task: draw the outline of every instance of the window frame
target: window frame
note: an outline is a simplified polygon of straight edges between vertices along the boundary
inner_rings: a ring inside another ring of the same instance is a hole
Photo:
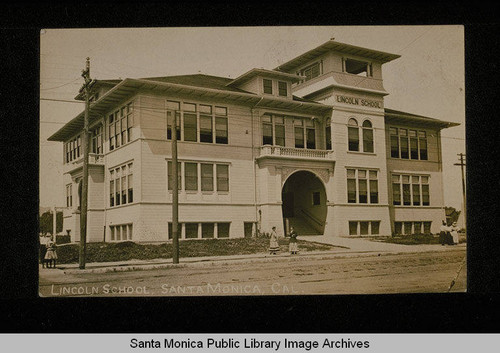
[[[111,208],[122,205],[129,205],[134,202],[133,197],[133,162],[127,162],[114,167],[108,169],[109,185],[109,208]]]
[[[379,192],[379,169],[368,168],[346,167],[347,193],[347,204],[353,204],[368,205],[380,203]],[[361,194],[361,188],[362,184],[366,192],[366,193]],[[360,177],[360,171],[364,173],[364,177],[362,173]],[[351,174],[353,170],[355,174]],[[376,189],[375,193],[372,189]],[[354,191],[354,199],[352,196]],[[374,172],[376,176],[373,176]]]
[[[422,130],[417,128],[413,128],[394,126],[389,126],[390,152],[390,158],[418,161],[429,161],[428,146],[428,134],[427,130]],[[402,150],[405,145],[405,151]]]
[[[392,173],[391,177],[392,195],[392,206],[405,207],[430,207],[430,174],[398,173]],[[414,191],[417,186],[418,192]],[[417,203],[416,195],[418,195],[418,201]],[[405,194],[405,186],[407,190]],[[398,194],[398,198],[394,197]],[[405,201],[405,196],[408,198]]]

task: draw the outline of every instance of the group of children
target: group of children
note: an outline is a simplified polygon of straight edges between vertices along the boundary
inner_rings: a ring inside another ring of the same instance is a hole
[[[289,239],[289,248],[290,254],[294,255],[298,253],[297,237],[298,236],[296,232],[293,227],[290,227]],[[272,229],[270,237],[270,244],[269,248],[270,254],[275,255],[280,249],[278,241],[278,237],[276,231],[276,227],[272,227]]]
[[[451,226],[446,225],[448,224],[443,219],[442,224],[440,230],[440,237],[439,235],[441,245],[457,245],[459,242],[459,238],[458,231],[460,228],[458,227],[456,222],[453,222]]]
[[[47,267],[48,268],[55,268],[58,257],[57,258],[56,244],[54,240],[53,241],[53,236],[47,235],[43,235],[40,239],[40,262],[43,268]]]

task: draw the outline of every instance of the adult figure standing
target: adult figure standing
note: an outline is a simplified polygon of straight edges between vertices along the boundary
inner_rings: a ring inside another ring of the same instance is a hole
[[[441,244],[441,245],[445,245],[447,242],[447,232],[449,231],[446,221],[442,220],[442,224],[440,228],[440,231],[439,240]]]
[[[276,231],[276,227],[274,226],[273,225],[272,230],[270,236],[270,243],[269,248],[270,254],[275,255],[279,249],[278,237]]]
[[[458,227],[456,222],[453,222],[452,226],[451,227],[451,235],[453,240],[453,244],[455,245],[459,243],[459,237],[458,233],[459,227]]]
[[[298,253],[298,249],[297,240],[298,235],[292,226],[291,228],[290,226],[290,231],[289,236],[290,234],[289,249],[291,255],[296,254]]]

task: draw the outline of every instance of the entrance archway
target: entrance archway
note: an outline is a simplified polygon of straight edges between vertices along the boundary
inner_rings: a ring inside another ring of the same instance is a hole
[[[327,214],[326,197],[326,191],[323,182],[311,171],[298,171],[289,176],[282,188],[282,210],[285,230],[287,233],[292,225],[299,235],[316,235],[324,233],[325,223]]]

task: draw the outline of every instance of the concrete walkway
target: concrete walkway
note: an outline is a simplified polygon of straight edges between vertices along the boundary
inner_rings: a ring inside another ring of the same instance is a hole
[[[443,246],[438,244],[431,244],[411,245],[395,244],[383,242],[365,238],[339,237],[320,235],[313,235],[309,236],[304,236],[299,238],[303,240],[311,241],[338,246],[346,247],[350,249],[350,251],[363,251],[386,252],[402,252],[400,253],[415,252],[442,251],[450,249],[465,248],[466,244],[464,243],[456,245],[447,245]]]
[[[339,246],[335,249],[327,251],[313,251],[307,252],[299,250],[299,254],[291,255],[287,252],[281,252],[275,255],[271,255],[267,252],[254,254],[208,257],[193,257],[181,258],[179,264],[173,264],[171,259],[161,259],[141,260],[135,259],[126,261],[112,262],[86,263],[85,269],[80,270],[78,264],[59,264],[56,270],[52,269],[40,268],[40,274],[52,276],[56,272],[65,274],[88,273],[97,273],[176,268],[183,267],[196,267],[217,266],[231,264],[241,264],[286,261],[306,261],[312,258],[332,258],[366,256],[378,256],[382,254],[391,254],[423,252],[446,251],[465,249],[466,243],[455,246],[427,245],[407,245],[384,243],[361,238],[334,237],[330,236],[319,235],[317,236],[302,236],[301,240],[309,241]]]

